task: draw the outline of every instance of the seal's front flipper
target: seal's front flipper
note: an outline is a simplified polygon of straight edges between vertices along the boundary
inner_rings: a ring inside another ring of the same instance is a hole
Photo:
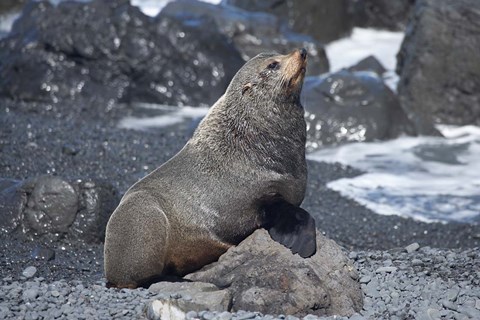
[[[265,212],[267,221],[265,226],[273,240],[279,242],[291,250],[293,254],[298,253],[301,257],[306,258],[312,256],[316,251],[316,232],[315,221],[308,212],[301,208],[293,205],[285,201],[279,201],[265,206]]]

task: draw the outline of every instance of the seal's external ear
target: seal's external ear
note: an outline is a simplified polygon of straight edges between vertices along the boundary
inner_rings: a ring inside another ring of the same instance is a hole
[[[272,239],[280,243],[291,250],[293,254],[298,253],[302,258],[307,258],[316,253],[316,232],[315,221],[308,212],[301,208],[293,205],[282,199],[264,207],[266,218],[265,228],[267,229]]]
[[[242,95],[244,95],[250,88],[251,90],[252,84],[253,83],[248,82],[250,83],[245,84],[242,89]]]

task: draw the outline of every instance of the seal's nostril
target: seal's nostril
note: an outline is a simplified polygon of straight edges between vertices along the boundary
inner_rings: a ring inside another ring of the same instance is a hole
[[[307,50],[304,48],[303,48],[299,50],[301,55],[303,59],[306,59],[307,55]]]

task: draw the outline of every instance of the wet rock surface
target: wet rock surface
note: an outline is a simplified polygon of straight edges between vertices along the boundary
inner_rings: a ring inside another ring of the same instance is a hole
[[[195,0],[177,0],[168,4],[161,11],[160,16],[174,17],[185,20],[198,19],[202,17],[209,17],[214,21],[221,32],[233,42],[245,61],[260,53],[265,52],[273,51],[285,54],[291,52],[292,48],[306,48],[308,52],[309,66],[307,70],[308,74],[315,75],[328,72],[329,68],[328,60],[322,45],[311,37],[305,34],[296,33],[289,29],[285,23],[275,15],[262,12],[251,12],[228,5],[215,5]]]
[[[352,264],[336,243],[317,233],[317,253],[308,259],[292,254],[290,250],[278,243],[273,241],[266,230],[262,229],[256,231],[236,247],[232,248],[219,258],[218,262],[207,266],[199,271],[186,276],[188,280],[207,282],[226,288],[233,294],[232,308],[234,311],[243,310],[253,310],[271,314],[289,314],[299,316],[303,316],[308,313],[318,315],[334,315],[349,316],[362,309],[362,295],[357,281],[358,276]]]
[[[480,124],[480,59],[477,53],[480,49],[480,40],[476,35],[480,25],[480,2],[473,0],[448,1],[444,0],[418,0],[416,4],[405,38],[398,56],[397,72],[400,76],[398,91],[404,108],[418,113],[428,119],[432,118],[435,122],[440,123],[461,125],[472,124]]]
[[[305,116],[307,123],[307,149],[314,150],[321,146],[350,142],[363,142],[388,139],[397,137],[402,134],[416,135],[417,131],[406,115],[394,93],[383,83],[382,79],[371,72],[352,72],[343,70],[338,72],[317,77],[310,77],[305,79],[302,94],[302,104],[305,109]]]
[[[349,7],[349,0],[326,0],[320,1],[310,0],[306,1],[284,0],[269,0],[265,1],[255,0],[226,0],[225,3],[240,7],[246,10],[257,12],[266,12],[274,14],[284,20],[294,31],[310,35],[315,39],[323,43],[326,43],[340,38],[350,34],[353,25]]]
[[[411,10],[416,0],[399,0],[395,1],[383,0],[351,0],[350,4],[355,26],[366,28],[371,28],[384,29],[396,31],[404,31],[408,22],[408,18]]]
[[[145,15],[137,8],[130,5],[129,1],[115,1],[95,0],[87,3],[75,2],[63,2],[56,6],[46,2],[31,2],[25,7],[21,17],[15,23],[9,36],[0,41],[0,96],[20,100],[52,103],[51,108],[66,108],[65,100],[74,109],[96,108],[100,112],[108,111],[117,101],[136,101],[153,102],[177,105],[197,105],[203,103],[212,104],[225,90],[230,80],[243,62],[233,45],[219,32],[212,20],[199,18],[194,21],[185,21],[167,17],[151,18]],[[195,90],[205,86],[209,90]]]
[[[1,231],[12,236],[14,232],[18,235],[39,236],[62,236],[67,235],[87,241],[103,241],[104,237],[106,224],[110,215],[118,204],[119,200],[118,192],[109,183],[90,181],[77,181],[69,182],[57,176],[44,175],[28,179],[22,182],[18,182],[0,191],[0,201]],[[35,255],[45,257],[50,255],[40,250]]]

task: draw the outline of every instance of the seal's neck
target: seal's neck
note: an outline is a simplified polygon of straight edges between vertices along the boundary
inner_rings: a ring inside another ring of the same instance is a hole
[[[239,157],[249,159],[258,164],[276,167],[278,163],[285,165],[285,158],[291,158],[293,162],[305,158],[305,142],[306,138],[304,112],[299,102],[275,102],[264,99],[255,102],[241,101],[229,101],[226,97],[221,97],[200,124],[189,143],[193,146],[199,148],[207,148],[216,158],[224,161],[234,159]]]

